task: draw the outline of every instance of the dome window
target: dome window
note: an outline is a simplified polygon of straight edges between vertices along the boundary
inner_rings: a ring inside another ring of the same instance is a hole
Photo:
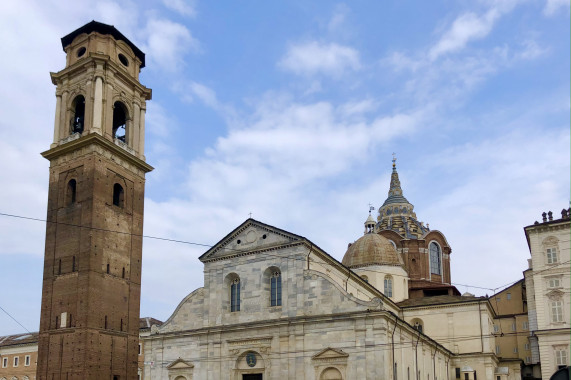
[[[439,245],[435,242],[431,242],[430,245],[429,249],[430,253],[430,263],[431,273],[434,274],[441,275],[441,250]]]

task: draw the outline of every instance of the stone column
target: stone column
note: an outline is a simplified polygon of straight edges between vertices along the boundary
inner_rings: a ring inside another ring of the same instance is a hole
[[[128,142],[138,155],[141,155],[143,152],[139,153],[140,143],[140,127],[141,129],[140,120],[140,107],[138,103],[134,103],[133,106],[134,111],[133,112],[133,120],[130,134]]]
[[[146,110],[145,108],[141,108],[140,112],[139,129],[139,149],[138,153],[140,157],[144,160],[145,158],[144,154],[145,130],[145,118]]]
[[[54,126],[54,133],[53,142],[51,146],[51,148],[55,147],[58,143],[60,139],[60,132],[59,130],[60,126],[61,110],[62,98],[61,94],[56,94],[56,108]]]
[[[95,81],[94,101],[93,108],[93,119],[92,132],[98,133],[98,134],[102,135],[102,121],[103,99],[103,82],[102,77],[98,76]]]

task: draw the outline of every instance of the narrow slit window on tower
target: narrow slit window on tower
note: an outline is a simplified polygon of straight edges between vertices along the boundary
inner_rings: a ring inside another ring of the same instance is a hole
[[[72,261],[72,272],[75,272],[76,270],[76,258],[77,257],[73,256]]]
[[[73,104],[73,109],[74,115],[72,121],[71,132],[72,134],[77,133],[81,134],[84,130],[85,103],[85,99],[81,94],[74,99]]]
[[[69,316],[69,326],[71,329],[72,325],[72,319],[73,317],[71,313]]]
[[[126,138],[126,132],[127,116],[125,107],[122,103],[118,101],[114,103],[113,112],[113,128],[112,132],[113,134],[113,138],[122,141],[123,143],[127,143]]]
[[[75,179],[71,179],[68,183],[67,187],[66,198],[66,205],[70,205],[76,202],[77,188],[77,183]]]
[[[106,315],[104,318],[104,329],[107,329],[108,327],[108,319]]]
[[[125,269],[123,266],[122,271],[122,278],[125,278]]]
[[[109,274],[110,272],[110,266],[109,262],[106,266],[106,273]]]
[[[120,331],[123,331],[123,319],[121,319],[120,322]]]
[[[120,184],[116,183],[115,182],[113,189],[113,205],[123,208],[124,206],[124,192],[123,188]]]
[[[59,316],[56,316],[55,319],[55,329],[57,329],[59,324]]]
[[[58,266],[58,275],[61,275],[61,259],[59,259]]]

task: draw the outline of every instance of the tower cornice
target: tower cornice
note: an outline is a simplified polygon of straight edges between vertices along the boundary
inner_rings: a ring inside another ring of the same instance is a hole
[[[100,77],[105,80],[107,79],[104,70],[97,70],[97,64],[106,65],[106,68],[115,76],[137,89],[145,98],[145,100],[152,100],[152,90],[144,86],[137,80],[124,71],[118,64],[111,60],[108,55],[95,53],[91,52],[86,59],[77,62],[58,72],[51,72],[50,75],[52,82],[56,86],[61,84],[67,79],[75,77],[82,71],[88,71],[95,66],[89,78],[93,80],[97,77]]]
[[[107,139],[96,133],[91,133],[87,135],[45,151],[41,153],[42,156],[50,161],[52,161],[62,156],[75,152],[84,147],[94,144],[102,147],[116,155],[145,173],[151,172],[154,168],[141,159],[133,155],[123,148],[113,143]]]

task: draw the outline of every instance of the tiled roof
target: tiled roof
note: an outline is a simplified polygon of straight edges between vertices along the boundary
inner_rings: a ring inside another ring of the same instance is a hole
[[[396,304],[401,307],[427,306],[434,305],[448,304],[470,302],[481,300],[487,300],[487,297],[463,296],[440,295],[438,296],[434,296],[418,298],[413,298],[402,301]]]

